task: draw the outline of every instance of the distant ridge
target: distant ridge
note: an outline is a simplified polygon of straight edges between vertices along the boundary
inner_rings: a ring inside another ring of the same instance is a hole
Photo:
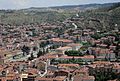
[[[83,8],[92,7],[100,7],[104,6],[107,7],[108,5],[108,7],[113,5],[113,3],[109,3],[101,4],[93,3],[95,4],[90,4],[78,5],[71,5],[61,6],[49,7],[52,8],[72,8],[79,7]]]
[[[115,3],[107,3],[101,4],[93,3],[95,4],[90,4],[76,5],[70,5],[60,6],[46,7],[32,7],[28,8],[29,10],[40,9],[50,9],[48,8],[55,9],[68,9],[79,8],[83,10],[85,9],[92,8],[96,8],[109,7],[113,5],[113,4],[117,4]],[[118,3],[119,3],[119,2],[118,1]]]

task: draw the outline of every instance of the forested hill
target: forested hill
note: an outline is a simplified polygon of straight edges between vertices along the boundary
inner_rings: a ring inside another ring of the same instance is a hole
[[[96,9],[88,10],[87,10],[83,12],[79,12],[79,17],[83,20],[81,20],[75,23],[79,26],[77,27],[83,28],[87,27],[85,28],[91,28],[97,30],[106,30],[108,31],[114,29],[120,29],[120,13],[119,15],[120,11],[120,3],[113,3],[112,6],[106,7],[100,7]]]
[[[99,27],[99,29],[106,28],[113,28],[114,26],[114,24],[118,24],[118,28],[119,27],[120,19],[120,3],[106,3],[104,4],[93,4],[79,5],[61,6],[40,8],[32,7],[27,9],[15,10],[0,10],[0,23],[9,24],[19,25],[25,23],[23,24],[36,23],[36,22],[39,23],[47,22],[52,23],[60,23],[64,22],[67,18],[72,18],[76,17],[76,13],[80,14],[79,15],[79,18],[83,18],[84,20],[77,23],[80,28],[81,26],[81,24],[78,24],[80,23],[84,23],[85,25],[81,28],[86,27],[85,26],[94,28]],[[90,19],[95,19],[101,21],[99,22],[93,21]]]
[[[93,9],[105,7],[109,7],[113,5],[113,3],[107,3],[103,4],[91,4],[79,5],[74,5],[62,6],[51,7],[51,8],[62,9],[73,9],[77,7],[78,9],[78,6],[81,10],[88,9],[92,8]]]
[[[21,10],[28,11],[58,11],[59,13],[59,10],[68,10],[68,11],[72,9],[73,10],[77,9],[82,10],[88,10],[100,8],[107,7],[109,7],[113,5],[113,3],[106,3],[104,4],[92,4],[78,5],[69,5],[61,6],[47,7],[41,7],[43,8],[36,7],[32,7],[27,9],[23,9]],[[116,4],[115,2],[114,4]]]

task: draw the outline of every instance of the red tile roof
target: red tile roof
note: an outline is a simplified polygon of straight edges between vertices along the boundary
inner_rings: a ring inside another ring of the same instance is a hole
[[[63,42],[70,43],[74,41],[66,39],[55,38],[50,39],[54,42]]]

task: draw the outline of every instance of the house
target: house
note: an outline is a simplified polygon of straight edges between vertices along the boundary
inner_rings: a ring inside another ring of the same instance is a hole
[[[92,55],[86,55],[82,57],[82,60],[85,62],[94,62],[95,57]]]
[[[84,66],[79,69],[76,69],[73,73],[73,77],[74,75],[73,80],[74,81],[94,81],[95,79],[95,77],[93,76],[89,76],[89,68]]]
[[[102,48],[107,48],[107,45],[105,44],[100,44],[99,47]]]
[[[22,73],[20,76],[21,80],[19,81],[35,81],[35,76],[30,73],[29,74],[27,73]]]
[[[120,73],[120,65],[118,64],[113,67],[113,72],[118,73]]]
[[[57,71],[53,74],[56,76],[65,76],[69,77],[70,72],[67,70],[61,70]]]
[[[75,70],[73,73],[74,76],[79,75],[81,75],[84,76],[82,75],[87,76],[89,75],[89,68],[88,67],[84,67],[84,66],[80,68]]]
[[[63,46],[65,47],[60,47],[56,49],[56,52],[65,54],[65,51],[69,51],[72,50],[72,47],[68,46]]]
[[[15,77],[17,76],[13,74],[9,74],[5,77],[0,77],[0,81],[20,81],[19,77]]]
[[[93,55],[86,55],[84,56],[73,56],[75,57],[71,56],[62,56],[58,58],[61,60],[65,60],[74,59],[72,58],[82,60],[84,62],[94,62],[94,58],[95,59]]]
[[[115,41],[115,37],[113,36],[109,36],[107,37],[110,42],[114,42]]]
[[[103,43],[109,39],[107,37],[103,37],[100,39],[102,42]]]
[[[89,74],[92,75],[93,75],[97,72],[103,72],[101,71],[105,72],[109,72],[107,73],[112,72],[112,69],[114,65],[113,63],[106,61],[96,61],[95,63],[94,61],[92,65],[88,65],[89,69]]]
[[[93,76],[83,76],[77,75],[79,76],[75,76],[73,81],[95,81],[95,77]]]
[[[59,46],[64,46],[68,44],[73,43],[73,40],[65,39],[57,38],[53,38],[49,40],[52,44]]]
[[[116,50],[116,46],[112,45],[108,47],[110,48],[108,49],[115,50]]]
[[[101,44],[101,41],[99,40],[94,40],[93,42],[96,44]]]
[[[68,81],[66,76],[58,76],[51,78],[41,77],[37,77],[36,76],[35,81]]]
[[[109,49],[97,48],[89,48],[91,49],[91,53],[94,55],[97,60],[106,60],[115,61],[116,60],[115,53]]]
[[[0,65],[0,81],[16,81],[20,80],[19,75],[19,74],[14,72],[11,67],[7,68],[5,68],[5,66]]]
[[[18,56],[18,58],[20,54],[21,55],[24,53],[20,50],[0,50],[1,57],[4,59],[4,62],[12,61],[14,58],[14,57]]]
[[[57,64],[58,68],[79,68],[80,67],[79,64],[58,64],[58,66]]]
[[[71,49],[73,50],[78,50],[83,46],[81,44],[72,43],[70,44],[66,45],[73,48]]]

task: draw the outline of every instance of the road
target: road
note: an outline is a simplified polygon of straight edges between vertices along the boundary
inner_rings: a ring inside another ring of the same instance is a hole
[[[25,59],[25,61],[32,55],[28,54],[30,55],[23,56],[19,55],[21,56],[18,55],[18,58],[14,59],[13,60],[13,56],[12,56],[8,58],[6,58],[7,60],[5,61],[11,61],[9,62],[14,61],[24,61]],[[37,55],[40,49],[42,51],[44,50],[42,48],[38,48],[38,50],[34,51],[32,51],[32,52],[35,57],[37,57]],[[45,51],[52,46],[53,46],[53,44],[49,44],[44,47]]]
[[[75,23],[73,23],[71,24],[75,27],[76,30],[78,27]]]

